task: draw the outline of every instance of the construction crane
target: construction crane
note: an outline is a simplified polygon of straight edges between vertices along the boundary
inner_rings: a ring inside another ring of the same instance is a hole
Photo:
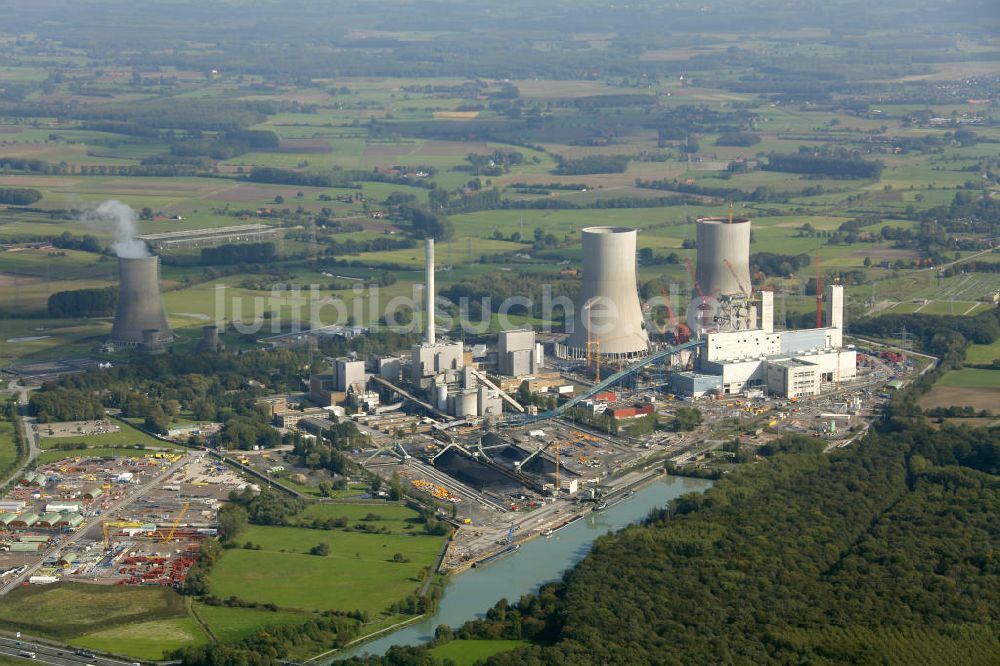
[[[702,311],[700,327],[705,328],[706,321],[707,317],[704,313],[710,309],[709,305],[706,301],[706,296],[697,279],[695,269],[689,257],[685,257],[684,262],[691,277],[696,291],[699,297],[699,302],[698,309]]]
[[[517,528],[516,524],[512,523],[511,524],[503,542],[505,544],[511,544],[513,541],[513,537],[514,533]]]
[[[739,278],[737,273],[729,260],[723,257],[723,262],[726,266],[736,282],[742,293],[748,297],[752,294],[746,289]]]
[[[162,540],[162,543],[167,543],[171,541],[181,521],[184,517],[190,505],[189,503],[184,503],[181,508],[168,533]]]
[[[597,347],[596,360],[596,372],[595,377],[596,383],[600,384],[601,363],[600,340],[596,340],[592,343]]]
[[[696,291],[701,299],[705,299],[705,294],[697,280],[696,276],[696,272],[690,257],[685,257],[684,262],[691,277]]]
[[[586,322],[587,331],[586,366],[588,371],[591,369],[591,348],[592,344],[591,335],[591,300],[588,300],[584,305],[587,317]]]
[[[559,477],[560,467],[560,442],[558,439],[554,442],[555,448],[555,483],[553,495],[554,497],[558,497],[560,490],[560,481]]]
[[[673,329],[676,342],[686,342],[690,337],[690,331],[687,326],[677,321],[676,315],[671,306],[666,289],[661,284],[661,292],[665,300],[667,314],[670,325]]]
[[[817,253],[815,257],[816,271],[816,296],[817,300],[816,307],[816,328],[821,328],[823,324],[823,310],[822,301],[823,295],[822,291],[820,267],[820,255]]]

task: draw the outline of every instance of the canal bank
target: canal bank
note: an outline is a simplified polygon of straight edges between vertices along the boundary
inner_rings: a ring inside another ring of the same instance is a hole
[[[548,537],[537,538],[525,543],[516,551],[487,565],[466,571],[450,578],[434,613],[418,622],[359,646],[343,651],[316,663],[327,664],[336,660],[366,653],[382,654],[393,645],[412,645],[425,643],[433,639],[434,629],[441,623],[456,627],[483,614],[503,597],[514,603],[521,595],[536,591],[540,585],[559,578],[563,572],[577,563],[588,553],[594,540],[604,534],[644,519],[652,509],[664,506],[667,502],[689,492],[703,492],[714,484],[710,480],[664,476],[641,488],[624,500],[598,512],[591,512]]]

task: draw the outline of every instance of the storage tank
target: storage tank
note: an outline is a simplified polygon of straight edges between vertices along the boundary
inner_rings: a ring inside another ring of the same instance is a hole
[[[156,330],[157,343],[161,344],[172,341],[173,336],[167,320],[159,289],[159,258],[155,256],[143,257],[119,257],[119,294],[115,317],[111,333],[108,340],[112,343],[124,346],[138,346],[144,344],[144,331]]]
[[[751,221],[747,218],[734,218],[706,217],[697,220],[696,229],[697,262],[696,269],[696,279],[703,293],[707,296],[717,296],[721,294],[740,294],[751,288],[749,265]],[[693,295],[697,295],[697,288],[693,288]],[[732,270],[725,264],[728,260]]]
[[[648,350],[648,339],[640,306],[635,270],[637,230],[624,227],[590,227],[582,230],[582,249],[583,285],[575,316],[574,330],[566,342],[572,356],[579,358],[587,356],[588,322],[593,352],[614,358],[644,355]]]

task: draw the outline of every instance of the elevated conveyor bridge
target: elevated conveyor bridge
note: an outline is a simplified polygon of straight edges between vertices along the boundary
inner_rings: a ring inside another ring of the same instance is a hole
[[[704,345],[705,340],[692,340],[679,345],[665,348],[651,354],[615,373],[566,402],[553,410],[540,413],[534,416],[517,417],[507,420],[504,425],[513,426],[531,423],[557,417],[579,405],[591,397],[608,389],[627,377],[633,376],[643,369],[680,352]]]

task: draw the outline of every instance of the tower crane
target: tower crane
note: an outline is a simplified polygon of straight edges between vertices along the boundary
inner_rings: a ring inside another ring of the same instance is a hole
[[[823,308],[822,301],[823,295],[821,282],[820,263],[820,255],[817,253],[815,257],[816,271],[816,296],[817,300],[816,307],[816,328],[821,328],[823,324]]]
[[[166,536],[162,539],[162,543],[167,543],[171,541],[181,521],[184,517],[190,505],[189,503],[184,503],[172,525],[170,530]]]
[[[670,326],[672,327],[676,341],[681,342],[685,341],[689,337],[690,331],[687,331],[687,334],[682,333],[681,328],[681,324],[678,323],[676,316],[670,304],[670,301],[665,287],[661,286],[661,292],[665,301],[666,310]]]

